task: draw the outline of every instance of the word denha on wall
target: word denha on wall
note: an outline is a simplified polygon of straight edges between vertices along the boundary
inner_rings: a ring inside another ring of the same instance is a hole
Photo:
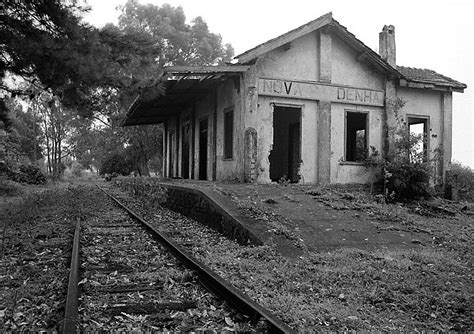
[[[313,82],[301,82],[285,80],[271,79],[259,79],[259,95],[278,96],[292,98],[296,98],[316,100],[326,100],[334,102],[383,106],[384,100],[384,92],[375,90],[351,87],[340,86],[328,84],[320,84]]]

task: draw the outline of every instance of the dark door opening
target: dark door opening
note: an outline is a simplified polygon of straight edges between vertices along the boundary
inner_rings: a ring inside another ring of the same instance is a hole
[[[200,121],[199,126],[199,180],[207,180],[207,175],[208,153],[208,120],[207,118]]]
[[[273,123],[273,148],[270,154],[270,177],[272,181],[277,182],[282,179],[294,182],[298,182],[300,178],[299,171],[301,163],[301,108],[289,107],[282,107],[274,106]]]
[[[182,126],[182,158],[181,175],[184,179],[188,179],[189,177],[190,152],[190,124],[186,124]]]
[[[170,143],[169,162],[169,177],[174,177],[174,164],[175,144],[176,140],[175,131],[173,130],[171,131],[170,132]]]

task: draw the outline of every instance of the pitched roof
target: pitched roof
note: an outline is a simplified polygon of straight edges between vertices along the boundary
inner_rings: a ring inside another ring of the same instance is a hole
[[[294,40],[302,36],[319,29],[324,28],[333,33],[340,38],[359,53],[358,60],[366,61],[382,72],[388,74],[393,77],[399,78],[402,85],[410,87],[423,88],[436,88],[445,90],[448,89],[461,92],[468,86],[455,80],[430,70],[413,68],[400,66],[392,66],[377,53],[370,48],[361,41],[344,26],[342,25],[332,17],[332,11],[312,21],[265,42],[236,56],[235,59],[238,59],[238,64],[247,64],[262,55],[270,51],[289,43]]]
[[[323,15],[318,18],[303,25],[295,29],[289,31],[279,36],[269,40],[254,47],[234,57],[234,58],[239,60],[239,63],[245,63],[252,60],[257,57],[267,52],[285,44],[292,41],[297,38],[305,35],[322,27],[326,25],[332,21],[332,12]]]
[[[451,87],[455,90],[462,90],[468,87],[467,85],[429,69],[412,68],[412,67],[397,66],[398,71],[408,80],[411,82],[414,82],[430,84],[438,86],[444,86]]]
[[[332,17],[332,11],[326,14],[297,28],[287,32],[277,37],[267,41],[234,57],[236,59],[238,59],[238,64],[245,64],[249,63],[258,57],[268,52],[286,44],[294,40],[307,34],[327,26],[330,31],[335,33],[358,52],[359,52],[359,58],[367,61],[383,72],[394,74],[398,77],[400,74],[395,68],[390,65],[375,52],[358,39],[343,26]]]

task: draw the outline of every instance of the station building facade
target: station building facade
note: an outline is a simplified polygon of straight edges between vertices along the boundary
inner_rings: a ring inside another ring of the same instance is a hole
[[[192,67],[176,66],[165,68],[162,80],[165,88],[164,95],[153,99],[137,98],[128,111],[125,125],[164,123],[163,176],[205,180],[269,183],[284,179],[292,182],[328,184],[366,183],[373,180],[375,174],[361,161],[362,153],[372,147],[387,155],[394,146],[393,130],[401,123],[421,129],[425,139],[423,147],[428,159],[438,158],[436,177],[442,181],[450,165],[452,141],[452,92],[463,92],[466,85],[430,70],[396,66],[395,30],[393,26],[385,26],[379,35],[379,55],[368,47],[328,14],[236,56],[237,62],[229,65]],[[401,109],[398,101],[404,101]]]

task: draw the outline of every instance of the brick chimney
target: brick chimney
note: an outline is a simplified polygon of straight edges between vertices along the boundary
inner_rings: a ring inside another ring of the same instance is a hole
[[[379,53],[381,57],[394,67],[396,66],[396,56],[395,33],[395,27],[392,25],[388,25],[390,26],[385,25],[382,30],[379,34]]]

